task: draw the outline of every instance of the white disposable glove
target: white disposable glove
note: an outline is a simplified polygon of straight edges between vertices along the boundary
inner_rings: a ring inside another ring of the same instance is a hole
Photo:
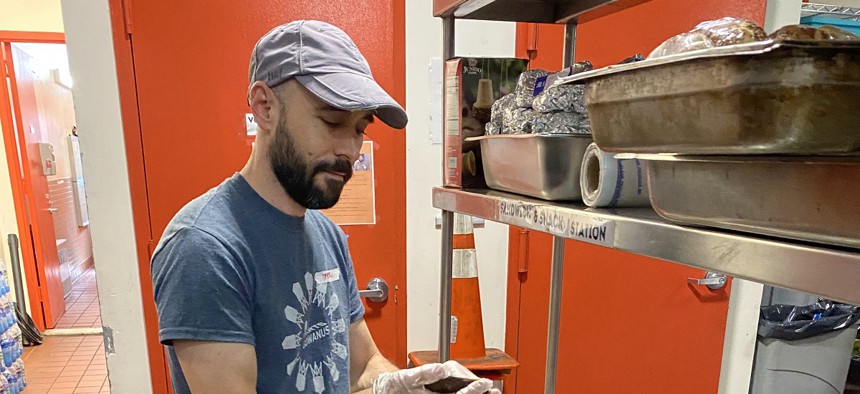
[[[432,394],[432,391],[427,390],[424,386],[452,376],[477,379],[477,376],[455,361],[449,361],[443,364],[429,364],[418,367],[381,374],[373,383],[373,394]],[[455,394],[482,394],[488,392],[492,394],[501,394],[499,390],[492,389],[492,381],[485,379],[480,379],[460,390]]]

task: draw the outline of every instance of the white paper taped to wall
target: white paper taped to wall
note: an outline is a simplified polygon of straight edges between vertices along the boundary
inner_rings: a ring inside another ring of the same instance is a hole
[[[255,136],[257,133],[257,125],[254,118],[254,115],[250,113],[246,113],[245,116],[246,131],[247,135],[251,136]]]
[[[649,207],[650,203],[643,165],[638,159],[616,159],[615,154],[605,152],[599,149],[596,144],[592,143],[585,152],[581,168],[580,183],[584,203],[591,207]]]

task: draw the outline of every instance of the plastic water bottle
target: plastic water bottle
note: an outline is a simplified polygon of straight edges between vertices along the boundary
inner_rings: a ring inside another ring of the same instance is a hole
[[[14,389],[15,383],[12,375],[8,370],[2,373],[4,384],[5,382],[5,393],[14,394],[15,392],[15,387]]]
[[[19,377],[19,379],[18,377],[20,389],[23,390],[27,385],[25,374],[25,369],[24,362],[19,358],[15,363],[17,373]]]
[[[4,333],[0,342],[0,349],[2,349],[3,359],[5,367],[8,368],[11,366],[15,359],[14,354],[14,342],[9,336],[9,335]]]

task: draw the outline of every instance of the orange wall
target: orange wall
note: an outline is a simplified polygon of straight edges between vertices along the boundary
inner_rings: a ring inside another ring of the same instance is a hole
[[[589,60],[597,67],[610,65],[636,53],[642,53],[645,57],[657,46],[669,37],[690,30],[701,21],[729,16],[744,17],[764,25],[766,0],[731,0],[727,1],[715,0],[695,1],[695,5],[683,0],[653,0],[649,2],[578,26],[576,46],[576,61]],[[561,68],[561,53],[564,25],[538,25],[537,43],[538,57],[532,60],[531,67],[539,67],[555,70]],[[522,23],[518,25],[518,56],[526,56],[526,47],[529,35],[527,24]]]
[[[702,0],[694,2],[682,0],[654,0],[650,2],[579,26],[577,45],[577,59],[590,59],[596,67],[608,65],[640,51],[646,57],[650,51],[666,39],[674,35],[691,29],[701,21],[729,16],[744,17],[764,25],[766,0]]]

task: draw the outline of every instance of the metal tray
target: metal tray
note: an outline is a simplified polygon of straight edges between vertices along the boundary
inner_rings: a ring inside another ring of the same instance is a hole
[[[595,140],[602,149],[613,152],[725,155],[744,154],[815,155],[860,155],[860,104],[860,42],[839,41],[824,43],[766,41],[697,51],[586,72],[562,79],[558,83],[586,83],[585,98]]]
[[[689,157],[654,155],[634,155],[638,158],[646,161],[651,202],[656,212],[667,219],[688,224],[718,227],[747,232],[860,248],[860,205],[856,199],[860,194],[860,158],[836,157],[829,158],[761,157]]]
[[[591,135],[539,134],[524,134],[522,135],[496,135],[468,138],[467,141],[480,141],[483,168],[486,181],[490,188],[526,195],[547,200],[558,201],[581,200],[581,192],[579,184],[580,169],[585,150],[592,141]]]

